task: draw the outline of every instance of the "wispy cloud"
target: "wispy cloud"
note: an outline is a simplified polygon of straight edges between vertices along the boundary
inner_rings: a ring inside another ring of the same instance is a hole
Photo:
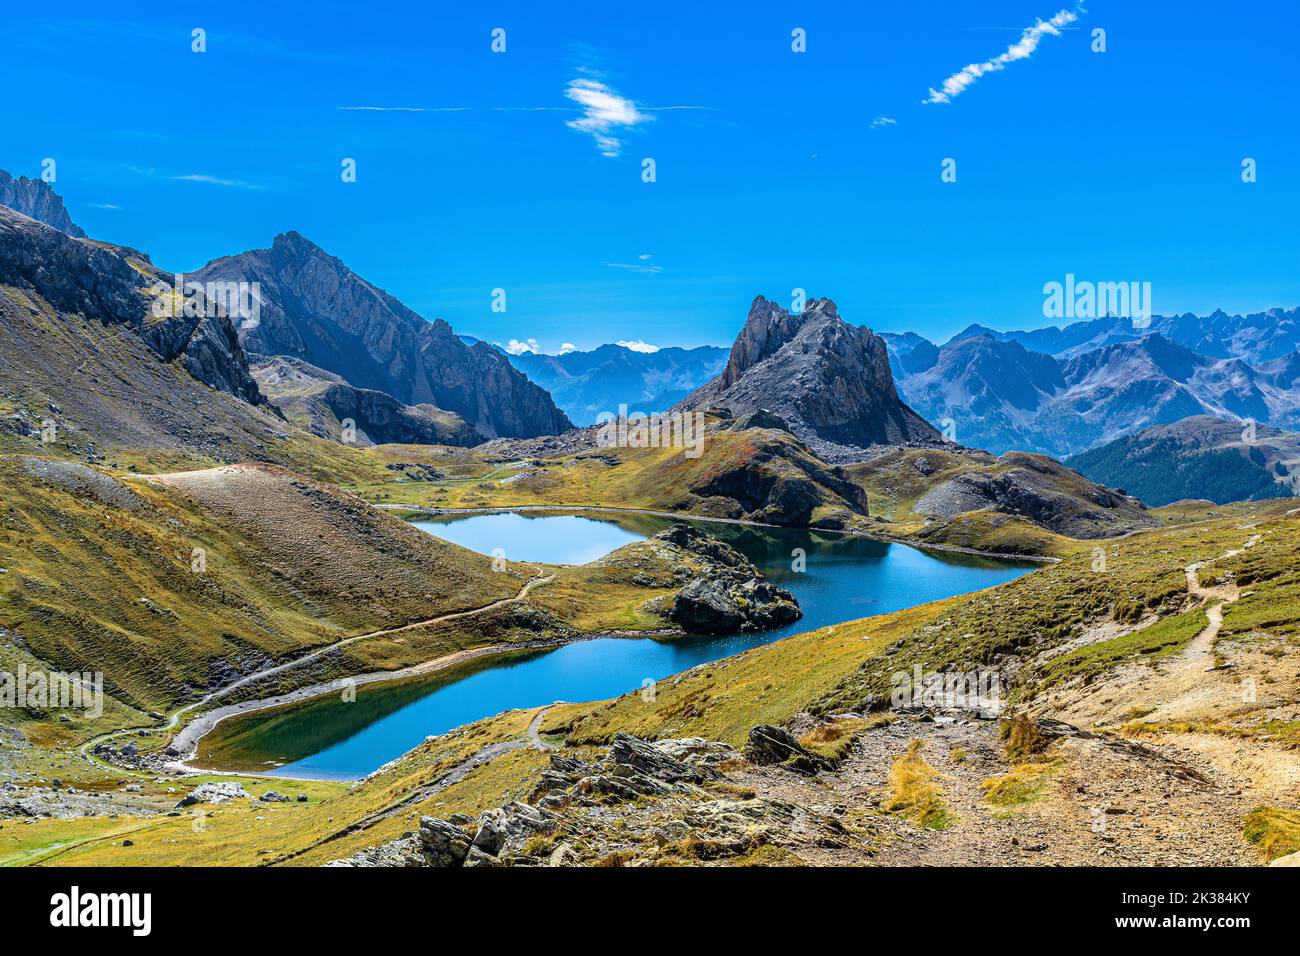
[[[228,187],[247,189],[261,189],[265,187],[247,181],[220,177],[207,174],[192,173],[169,177],[177,181],[195,182]]]
[[[970,64],[945,79],[939,90],[932,88],[923,103],[932,104],[948,103],[967,89],[986,74],[1003,70],[1009,63],[1029,58],[1035,51],[1044,36],[1059,36],[1061,28],[1078,20],[1079,7],[1073,11],[1062,9],[1047,21],[1039,20],[1024,30],[1019,40],[1008,47],[1006,51],[986,61]]]
[[[93,202],[88,204],[93,208],[104,210],[119,210],[121,207],[115,204]]]
[[[343,111],[395,112],[423,113],[428,112],[459,112],[470,111],[473,107],[417,107],[395,106],[341,106],[336,109]]]
[[[569,128],[592,136],[602,155],[611,158],[620,155],[623,143],[616,133],[654,120],[647,112],[640,111],[632,100],[621,95],[599,80],[581,77],[571,81],[565,92],[566,96],[581,106],[583,115],[566,123]]]
[[[639,254],[635,263],[610,262],[603,263],[606,267],[640,274],[658,274],[663,272],[663,266],[654,263],[652,254]]]
[[[881,116],[877,116],[872,121],[870,125],[872,129],[892,126],[896,126],[897,122],[895,118]]]
[[[640,340],[619,340],[616,344],[635,352],[646,353],[654,353],[660,350],[659,346],[650,344]]]

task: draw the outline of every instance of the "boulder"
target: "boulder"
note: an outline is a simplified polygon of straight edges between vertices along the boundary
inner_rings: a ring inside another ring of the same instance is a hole
[[[812,752],[803,747],[792,734],[782,728],[770,725],[758,725],[751,729],[744,752],[746,758],[758,765],[782,765],[803,774],[812,775],[824,770],[833,769],[834,763],[827,758]]]
[[[247,792],[241,784],[230,782],[210,782],[201,784],[180,800],[176,805],[178,809],[201,803],[220,804],[232,799],[252,799],[251,795]]]

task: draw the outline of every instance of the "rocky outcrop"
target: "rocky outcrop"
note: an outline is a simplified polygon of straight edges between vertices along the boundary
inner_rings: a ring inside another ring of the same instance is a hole
[[[749,453],[745,458],[725,460],[689,488],[691,492],[703,498],[729,499],[737,503],[735,511],[725,517],[745,517],[751,520],[782,526],[844,528],[855,515],[866,517],[870,510],[865,489],[849,479],[841,467],[827,465],[793,439],[756,433],[749,443]],[[772,429],[771,419],[764,417],[760,421],[769,422],[757,427]],[[820,508],[830,509],[815,519],[814,512]]]
[[[252,800],[251,796],[241,784],[233,782],[207,782],[199,785],[176,804],[177,810],[202,803],[211,804],[220,804],[233,799],[243,799]]]
[[[153,316],[154,288],[160,286],[173,287],[174,277],[153,267],[143,252],[75,238],[43,223],[0,206],[0,283],[40,297],[60,314],[129,328],[164,362],[179,360],[191,377],[252,404],[263,401],[229,319],[202,301],[193,313],[161,317]]]
[[[355,387],[387,393],[406,405],[428,404],[459,415],[471,428],[488,437],[528,437],[561,433],[572,426],[567,417],[556,408],[549,395],[512,366],[504,354],[483,341],[467,346],[442,319],[430,322],[351,271],[346,265],[294,231],[276,237],[271,247],[215,260],[186,278],[200,282],[258,282],[261,291],[258,321],[240,323],[241,344],[255,357],[290,356],[335,373]]]
[[[759,725],[751,728],[744,752],[745,757],[758,766],[781,765],[800,773],[811,775],[834,768],[834,762],[803,747],[790,732],[772,725]]]
[[[622,866],[732,862],[764,850],[773,851],[764,859],[798,862],[794,849],[837,849],[858,843],[827,807],[799,807],[783,800],[760,797],[726,779],[727,774],[748,766],[739,752],[724,742],[694,738],[651,741],[618,732],[604,756],[589,760],[554,753],[526,799],[487,810],[475,818],[458,813],[445,820],[421,816],[418,832],[327,865],[355,867],[392,866]]]
[[[356,443],[361,446],[389,443],[471,446],[483,442],[485,438],[457,415],[430,405],[406,405],[384,392],[353,387],[340,376],[291,357],[278,356],[252,365],[252,371],[263,394],[294,424],[313,434],[336,441],[342,433],[342,423],[350,419],[356,426]]]
[[[1148,513],[1141,501],[1088,480],[1046,456],[1009,453],[996,460],[1000,471],[972,471],[961,474],[932,488],[918,500],[913,509],[919,514],[941,519],[986,509],[999,513],[1023,517],[1055,533],[1083,539],[1111,537],[1154,526],[1156,522]]]
[[[885,343],[868,329],[844,323],[830,299],[811,300],[803,312],[795,315],[760,296],[752,304],[746,324],[735,342],[723,373],[679,404],[680,409],[722,407],[739,416],[766,408],[790,424],[790,429],[817,450],[820,445],[864,447],[881,444],[937,443],[941,440],[937,431],[901,401],[895,389]]]
[[[85,238],[85,232],[73,222],[61,197],[43,180],[21,176],[16,179],[6,171],[0,169],[0,204],[76,238]]]
[[[793,623],[803,615],[798,603],[790,593],[768,582],[751,561],[735,549],[684,523],[678,523],[655,536],[653,540],[668,543],[689,553],[701,563],[702,571],[675,595],[668,613],[670,619],[688,633],[707,634],[727,634],[767,630]]]

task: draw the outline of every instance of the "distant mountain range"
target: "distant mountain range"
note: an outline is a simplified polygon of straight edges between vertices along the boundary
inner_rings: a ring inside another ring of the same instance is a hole
[[[951,422],[959,442],[999,453],[1009,450],[1035,450],[1058,456],[1076,453],[1148,427],[1198,415],[1250,419],[1283,427],[1300,424],[1300,338],[1299,311],[1272,310],[1248,316],[1229,316],[1219,311],[1208,317],[1154,318],[1149,329],[1135,329],[1128,320],[1102,319],[1058,329],[1001,333],[974,325],[940,347],[914,333],[885,335],[899,392],[919,413],[935,423]],[[1245,357],[1231,353],[1240,346]]]
[[[575,424],[581,426],[593,424],[601,412],[618,413],[620,405],[627,405],[630,412],[652,413],[666,410],[718,374],[726,363],[729,352],[725,348],[706,346],[689,349],[670,347],[651,352],[636,351],[620,345],[603,345],[591,351],[571,351],[557,356],[527,352],[508,356],[511,363],[531,380],[549,391],[555,402]]]
[[[1261,425],[1257,426],[1196,415],[1171,424],[1149,428],[1071,458],[1067,463],[1090,479],[1112,487],[1121,487],[1154,507],[1185,499],[1208,500],[1217,503],[1282,497],[1300,492],[1300,435]]]

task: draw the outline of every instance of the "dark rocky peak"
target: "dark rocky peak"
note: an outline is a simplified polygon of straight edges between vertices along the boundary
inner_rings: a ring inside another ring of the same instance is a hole
[[[556,408],[549,395],[512,366],[504,354],[483,341],[468,346],[441,318],[430,322],[392,296],[353,272],[346,264],[300,234],[292,231],[277,235],[270,248],[215,260],[188,277],[196,281],[242,281],[260,284],[260,321],[241,324],[240,335],[246,349],[259,357],[290,356],[343,377],[352,386],[386,393],[406,405],[430,404],[459,416],[473,429],[487,437],[528,437],[556,434],[572,427],[566,416]]]
[[[820,454],[836,452],[831,446],[864,447],[872,445],[940,441],[939,433],[900,400],[894,384],[885,341],[868,329],[844,322],[831,299],[811,299],[802,313],[794,315],[761,296],[755,299],[722,373],[678,404],[680,408],[725,407],[738,417],[766,408],[788,423],[790,430]]]
[[[72,221],[62,199],[46,181],[21,176],[16,179],[4,170],[0,170],[0,204],[76,238],[85,238],[85,232]]]

